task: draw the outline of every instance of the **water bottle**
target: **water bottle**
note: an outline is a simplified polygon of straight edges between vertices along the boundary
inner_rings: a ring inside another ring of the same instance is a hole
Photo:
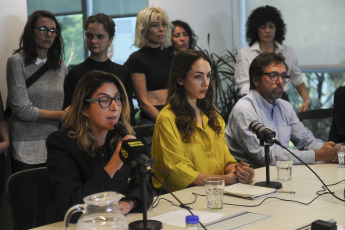
[[[199,224],[199,217],[195,215],[188,215],[190,216],[186,216],[186,226],[185,230],[201,230],[201,228]]]

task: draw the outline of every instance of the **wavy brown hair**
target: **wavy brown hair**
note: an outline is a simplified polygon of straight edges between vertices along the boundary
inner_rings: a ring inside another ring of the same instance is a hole
[[[62,128],[70,129],[67,135],[71,138],[77,138],[78,147],[91,156],[94,156],[98,146],[94,135],[89,127],[87,117],[83,116],[82,113],[86,107],[90,106],[90,102],[86,102],[85,99],[92,98],[92,95],[105,83],[114,83],[122,94],[125,96],[125,101],[122,106],[122,111],[118,122],[122,122],[130,133],[133,133],[133,129],[130,124],[130,112],[127,94],[123,85],[119,79],[115,75],[101,71],[93,70],[87,72],[78,82],[74,91],[70,108],[65,116]],[[114,130],[109,131],[111,136],[110,147],[115,147],[121,139],[120,135]]]
[[[181,132],[184,143],[190,143],[195,141],[193,137],[196,130],[197,119],[193,107],[188,102],[186,93],[183,85],[178,84],[179,81],[186,78],[188,72],[196,61],[200,59],[206,60],[209,64],[211,62],[203,52],[189,49],[190,50],[184,50],[178,53],[174,58],[171,64],[168,93],[168,101],[176,117],[176,124],[179,131]],[[206,94],[203,99],[197,99],[197,105],[200,110],[205,113],[208,118],[209,118],[208,125],[219,135],[221,131],[221,127],[218,119],[219,115],[213,103],[214,91],[211,80]]]
[[[36,44],[34,40],[34,29],[39,18],[49,18],[55,22],[58,33],[55,38],[53,45],[49,49],[47,55],[47,63],[49,70],[51,67],[54,71],[60,68],[63,61],[64,55],[64,44],[63,39],[61,35],[61,27],[59,23],[55,17],[51,12],[43,10],[39,10],[34,12],[30,15],[22,33],[19,44],[19,48],[13,52],[17,53],[22,50],[25,55],[25,65],[29,65],[35,62],[38,55],[36,47]]]

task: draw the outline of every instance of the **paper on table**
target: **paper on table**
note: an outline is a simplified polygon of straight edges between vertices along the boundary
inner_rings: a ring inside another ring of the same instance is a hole
[[[187,215],[191,215],[187,210],[183,209],[174,211],[166,213],[165,213],[161,215],[150,218],[151,219],[160,221],[166,224],[173,225],[181,227],[185,227],[186,225],[185,220]],[[226,215],[225,213],[221,213],[217,212],[217,213],[213,212],[197,211],[193,211],[194,215],[200,216],[199,217],[199,219],[201,223],[206,224],[206,223],[214,221]]]

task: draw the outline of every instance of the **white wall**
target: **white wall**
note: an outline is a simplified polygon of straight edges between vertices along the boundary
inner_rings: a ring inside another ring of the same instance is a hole
[[[149,6],[155,6],[160,7],[167,12],[171,21],[179,19],[188,23],[192,28],[198,37],[198,45],[204,49],[208,49],[207,34],[210,33],[210,51],[220,54],[227,50],[233,51],[240,48],[240,8],[241,0],[164,0],[149,0]]]
[[[0,87],[3,103],[7,97],[6,72],[6,65],[8,57],[12,55],[14,49],[18,49],[20,36],[27,20],[27,5],[26,0],[8,0],[10,1],[1,0],[0,9],[0,27],[1,29],[0,36]]]

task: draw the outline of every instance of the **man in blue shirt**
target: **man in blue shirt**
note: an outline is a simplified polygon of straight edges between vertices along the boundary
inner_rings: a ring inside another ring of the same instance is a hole
[[[337,162],[337,148],[334,142],[325,142],[315,138],[311,132],[307,130],[299,120],[293,108],[289,102],[280,99],[283,93],[284,83],[288,82],[289,78],[286,74],[287,70],[284,57],[278,54],[270,53],[262,53],[254,59],[249,68],[250,82],[250,93],[238,101],[230,114],[227,125],[225,136],[232,155],[238,160],[254,164],[254,167],[260,167],[265,165],[264,154],[264,147],[260,146],[260,142],[256,135],[249,130],[249,124],[253,121],[258,121],[266,127],[276,132],[276,139],[280,141],[282,145],[288,147],[290,141],[295,145],[298,150],[290,150],[306,163],[313,163],[317,161]],[[290,154],[278,145],[272,145],[270,148],[270,159],[271,164],[275,165],[275,155],[282,154]],[[294,164],[300,164],[300,162],[294,157]]]

